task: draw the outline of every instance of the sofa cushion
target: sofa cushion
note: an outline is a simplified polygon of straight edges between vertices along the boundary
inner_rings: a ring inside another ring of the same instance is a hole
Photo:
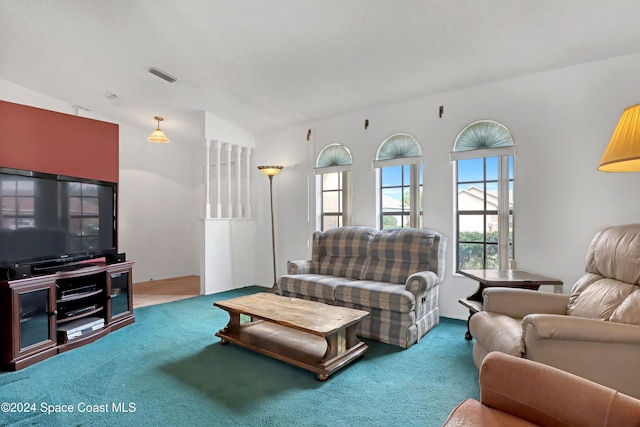
[[[362,279],[368,256],[369,245],[376,233],[376,229],[369,227],[347,227],[343,228],[335,228],[325,231],[314,232],[312,253],[313,261],[317,263],[319,274],[357,279]]]
[[[415,272],[428,270],[433,271],[440,276],[444,268],[440,264],[444,257],[439,250],[445,246],[441,241],[440,235],[428,230],[404,229],[386,229],[378,232],[373,239],[369,253],[370,260],[366,267],[363,279],[368,280],[404,284],[408,277]]]
[[[335,300],[335,290],[338,285],[342,285],[346,283],[352,284],[357,282],[355,279],[340,277],[315,274],[302,274],[300,275],[283,275],[278,280],[278,287],[280,291],[285,293],[303,295],[326,300],[331,301]]]
[[[361,280],[363,281],[355,281],[344,284],[338,284],[335,289],[335,300],[355,304],[362,306],[406,313],[413,311],[415,307],[415,298],[413,294],[405,289],[404,285]]]

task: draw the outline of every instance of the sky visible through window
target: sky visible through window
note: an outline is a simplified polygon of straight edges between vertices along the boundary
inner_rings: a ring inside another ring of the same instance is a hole
[[[402,186],[402,173],[404,168],[404,185],[408,188],[410,181],[410,167],[396,166],[392,166],[383,168],[383,186]],[[385,195],[394,199],[400,202],[403,200],[402,188],[389,188],[385,190]],[[420,184],[421,186],[423,182],[422,177],[422,173],[419,174]]]
[[[465,189],[477,185],[478,182],[483,182],[485,179],[483,175],[483,158],[472,158],[474,159],[459,160],[457,165],[458,169],[458,182],[463,183],[469,183],[460,185],[458,189]],[[491,192],[497,192],[497,186],[499,157],[491,157],[486,159],[486,181],[496,181],[494,182],[487,182],[487,187],[486,191]],[[513,179],[513,160],[509,164],[509,179]],[[511,190],[514,183],[510,182],[509,186]]]

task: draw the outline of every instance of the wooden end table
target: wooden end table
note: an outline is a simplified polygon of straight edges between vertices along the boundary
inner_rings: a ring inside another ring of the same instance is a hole
[[[221,338],[221,344],[232,343],[308,370],[317,373],[318,380],[325,381],[331,374],[347,365],[364,354],[369,347],[356,337],[356,328],[359,322],[370,313],[365,311],[325,304],[296,298],[286,297],[264,292],[216,302],[213,305],[228,311],[230,318],[228,324],[215,335]],[[246,323],[241,323],[241,314],[250,317]]]
[[[520,270],[481,270],[460,270],[459,273],[477,281],[479,285],[475,292],[466,298],[458,301],[462,305],[469,309],[469,316],[467,322],[467,330],[465,334],[465,339],[470,340],[472,339],[469,329],[469,321],[474,314],[483,309],[483,298],[482,294],[484,289],[490,287],[510,287],[534,290],[538,290],[541,285],[550,285],[554,286],[554,293],[562,293],[562,281],[544,276]]]

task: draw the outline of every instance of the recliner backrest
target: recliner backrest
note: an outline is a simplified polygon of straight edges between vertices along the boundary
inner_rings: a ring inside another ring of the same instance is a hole
[[[570,315],[625,323],[640,324],[640,223],[609,227],[601,230],[595,235],[587,252],[585,266],[586,273],[574,284],[569,301],[567,313]]]

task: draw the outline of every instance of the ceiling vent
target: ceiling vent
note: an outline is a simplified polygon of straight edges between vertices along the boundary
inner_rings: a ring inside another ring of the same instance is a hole
[[[103,95],[105,98],[111,101],[113,101],[119,98],[119,96],[118,95],[111,92],[105,92]]]
[[[150,73],[170,83],[173,83],[177,81],[177,77],[175,77],[166,72],[155,67],[152,67],[148,69],[149,73]]]

